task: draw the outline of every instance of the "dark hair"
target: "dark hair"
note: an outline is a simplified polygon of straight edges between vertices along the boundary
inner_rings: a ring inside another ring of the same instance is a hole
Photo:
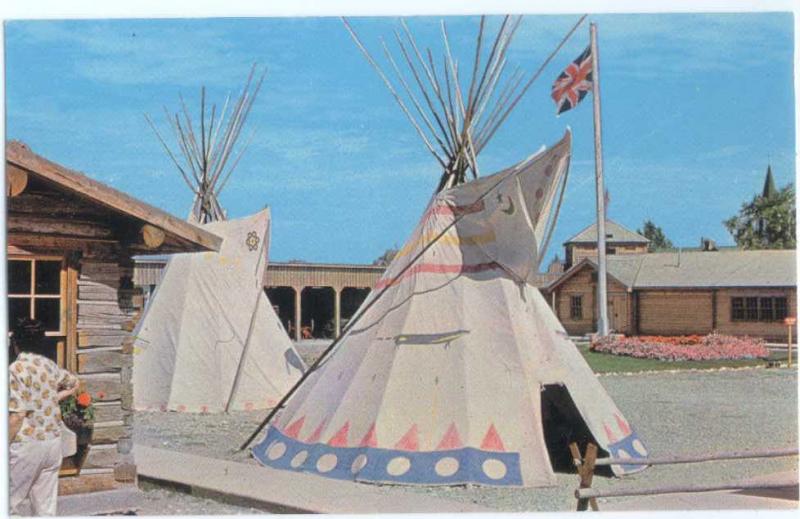
[[[12,325],[12,334],[10,343],[9,360],[12,363],[20,352],[30,352],[39,353],[43,346],[45,334],[45,328],[42,322],[36,319],[26,317],[17,319]]]

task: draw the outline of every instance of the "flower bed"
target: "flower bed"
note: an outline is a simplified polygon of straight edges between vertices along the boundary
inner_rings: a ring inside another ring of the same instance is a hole
[[[769,353],[762,338],[728,336],[713,333],[706,336],[693,335],[668,337],[658,336],[648,336],[630,337],[612,336],[596,339],[591,346],[592,351],[632,357],[672,361],[738,360],[743,359],[767,358]]]

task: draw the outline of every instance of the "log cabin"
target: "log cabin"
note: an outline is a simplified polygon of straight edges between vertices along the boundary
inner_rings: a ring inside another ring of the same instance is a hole
[[[606,256],[632,254],[639,254],[648,252],[649,239],[607,218],[605,223],[606,241]],[[597,259],[597,224],[593,223],[563,243],[566,252],[564,265],[567,270],[585,258]]]
[[[141,296],[132,285],[133,255],[219,250],[220,238],[110,187],[37,155],[22,142],[10,142],[6,145],[8,296],[9,322],[24,316],[38,319],[45,324],[48,355],[61,366],[77,374],[95,403],[95,420],[90,436],[74,457],[64,459],[58,491],[65,494],[106,490],[136,483],[136,466],[132,451],[132,335],[142,305]]]
[[[786,341],[788,333],[783,321],[787,316],[796,316],[796,250],[748,250],[711,248],[705,250],[607,256],[609,326],[615,332],[630,335],[667,335],[707,334],[713,331],[725,334],[754,336],[772,340]],[[543,290],[569,335],[583,335],[596,331],[597,307],[596,297],[597,265],[593,258],[584,258]]]

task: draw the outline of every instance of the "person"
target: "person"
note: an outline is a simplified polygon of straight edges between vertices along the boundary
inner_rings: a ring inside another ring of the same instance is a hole
[[[78,378],[39,353],[44,345],[44,328],[41,322],[33,319],[26,318],[16,322],[12,330],[9,373],[9,460],[10,482],[9,497],[12,514],[20,514],[20,506],[26,499],[30,500],[33,515],[52,516],[56,514],[58,486],[58,473],[62,462],[60,401],[75,394],[80,386]]]

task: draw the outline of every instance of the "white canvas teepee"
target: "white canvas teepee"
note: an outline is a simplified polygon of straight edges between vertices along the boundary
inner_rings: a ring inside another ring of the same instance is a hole
[[[469,483],[520,486],[544,486],[556,483],[545,438],[554,427],[577,440],[591,440],[614,457],[646,455],[644,445],[598,381],[537,289],[526,282],[536,270],[545,246],[550,210],[568,168],[572,136],[568,133],[557,145],[507,170],[438,193],[433,198],[418,225],[356,316],[357,320],[329,356],[305,380],[274,418],[261,442],[253,448],[253,455],[266,466],[348,480],[428,485]],[[548,388],[563,388],[568,396],[542,402]],[[616,475],[637,469],[626,466],[614,466]]]
[[[166,410],[196,412],[214,412],[271,408],[299,378],[304,368],[263,289],[268,257],[270,211],[265,209],[250,217],[207,224],[203,228],[224,238],[220,251],[174,255],[169,261],[161,282],[135,333],[134,358],[134,408],[142,410]]]

